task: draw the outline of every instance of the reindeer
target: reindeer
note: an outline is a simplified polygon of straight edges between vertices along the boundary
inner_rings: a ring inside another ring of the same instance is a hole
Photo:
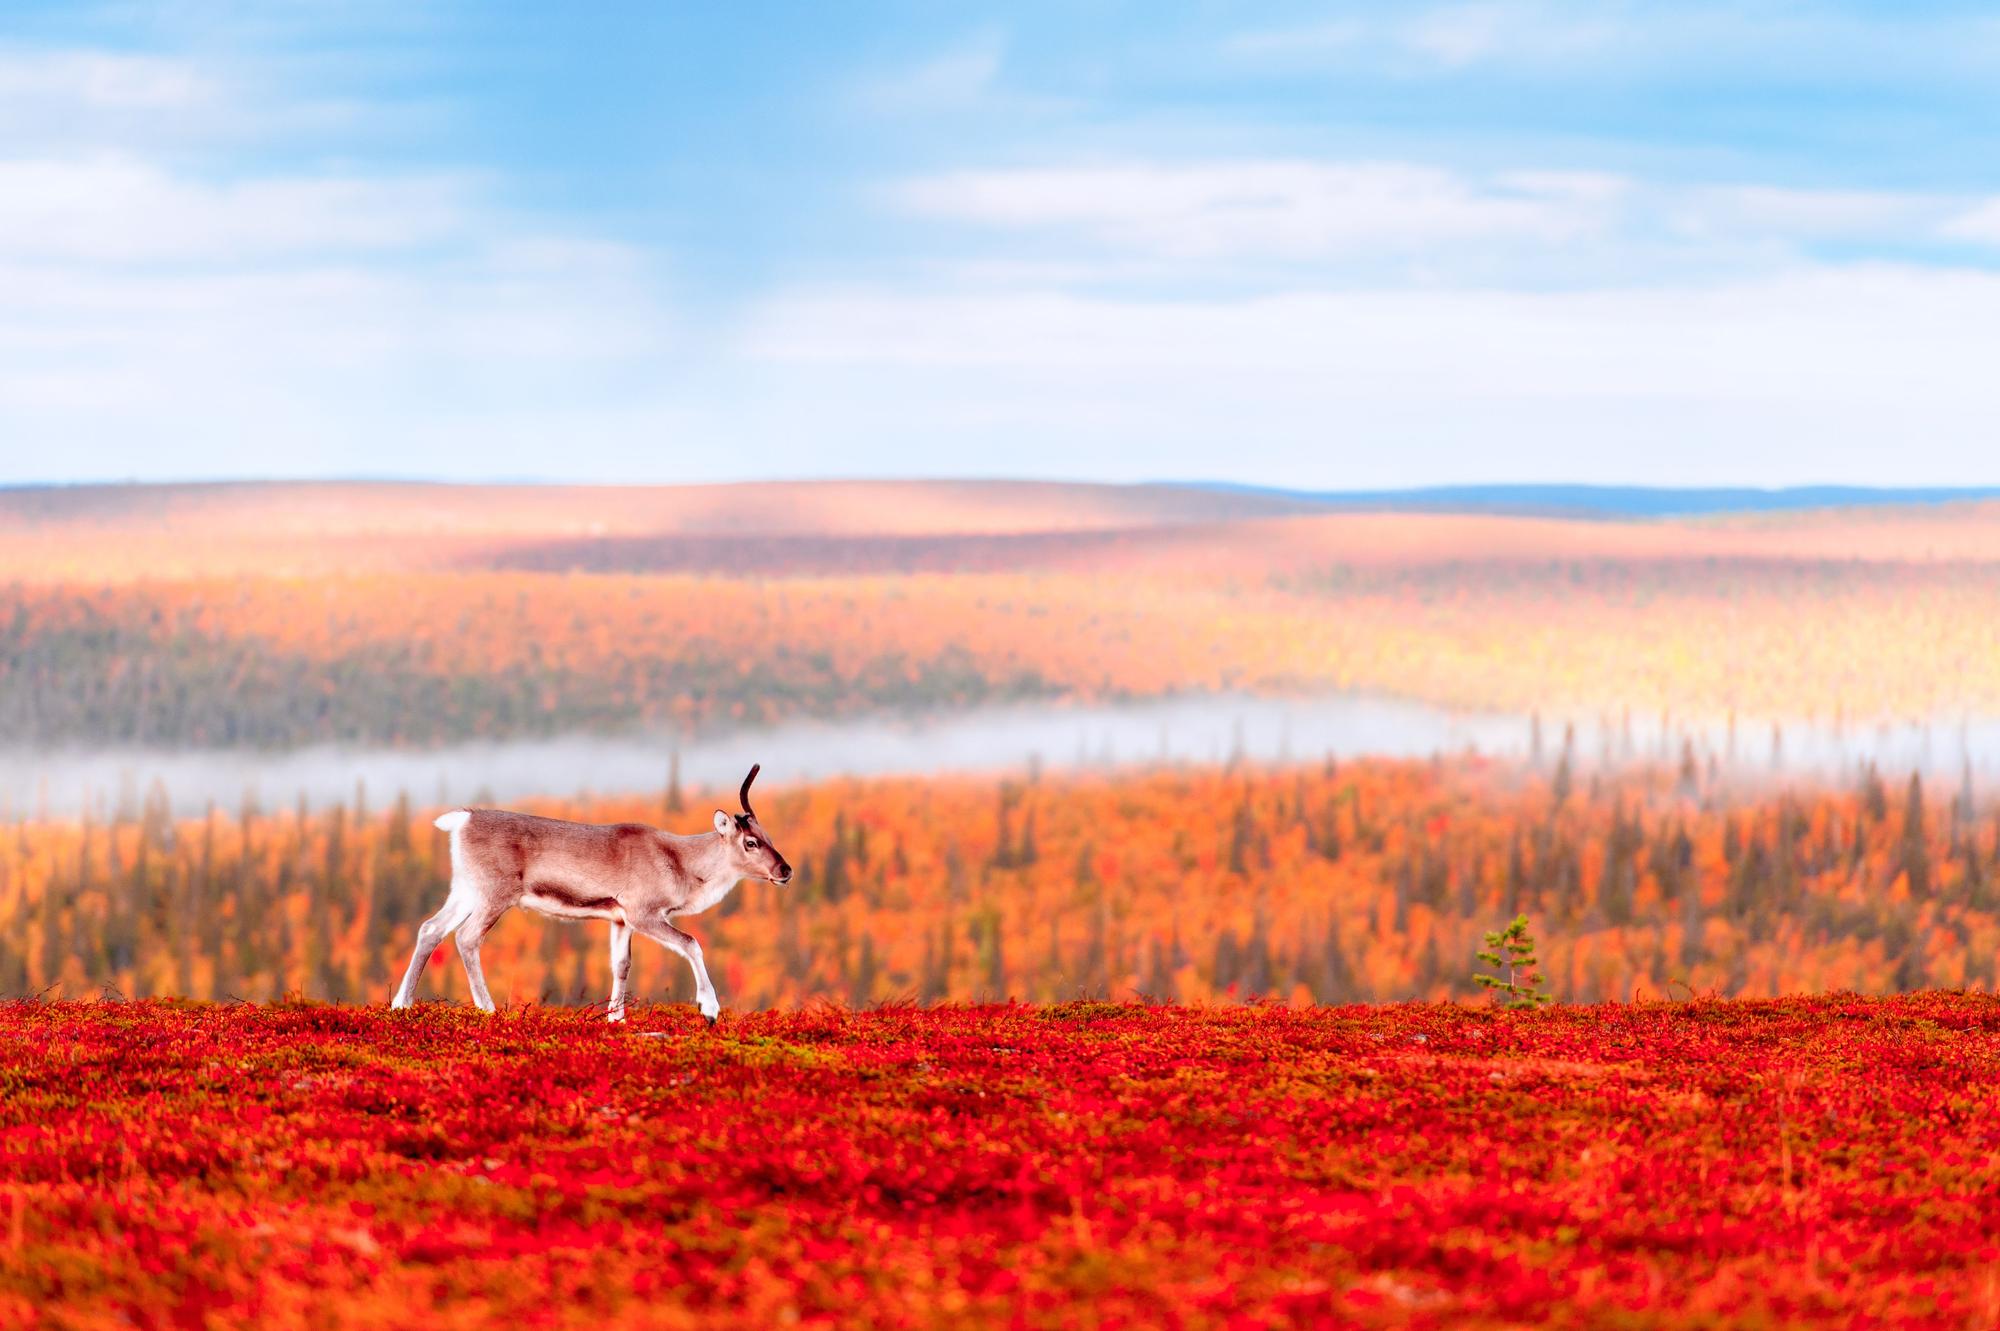
[[[715,810],[712,832],[682,837],[639,824],[592,825],[494,809],[457,809],[437,817],[434,825],[450,834],[451,882],[445,905],[420,926],[412,958],[391,1007],[409,1007],[428,959],[447,935],[454,934],[475,1004],[487,1013],[495,1010],[480,963],[481,940],[505,912],[517,904],[561,920],[610,920],[612,989],[607,1019],[624,1021],[634,931],[685,957],[694,971],[699,1011],[713,1026],[720,1007],[697,940],[674,925],[674,917],[699,913],[719,903],[742,878],[759,878],[782,886],[791,879],[791,866],[770,842],[751,806],[748,792],[761,767],[753,764],[740,790],[741,815]]]

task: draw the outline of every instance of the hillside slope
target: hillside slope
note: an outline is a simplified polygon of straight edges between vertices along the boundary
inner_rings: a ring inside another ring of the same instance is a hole
[[[1095,700],[1236,691],[1280,695],[1371,692],[1459,708],[1561,714],[1929,721],[2000,715],[2000,506],[1971,504],[1648,522],[1419,513],[1323,513],[1260,499],[1167,488],[850,482],[645,490],[390,486],[228,486],[15,491],[0,496],[0,734],[22,744],[284,746],[320,742],[425,743],[575,732],[704,731],[907,708],[950,709],[1028,698]]]

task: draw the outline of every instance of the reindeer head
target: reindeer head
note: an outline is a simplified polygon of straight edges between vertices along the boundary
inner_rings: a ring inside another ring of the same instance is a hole
[[[782,885],[791,879],[791,866],[770,842],[749,801],[750,788],[761,767],[754,763],[740,789],[739,799],[743,809],[742,814],[732,815],[719,809],[714,812],[714,829],[729,849],[733,862],[743,876],[761,878]]]

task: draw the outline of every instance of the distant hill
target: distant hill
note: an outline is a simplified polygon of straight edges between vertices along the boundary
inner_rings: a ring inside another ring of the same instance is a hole
[[[1742,488],[1685,488],[1564,484],[1498,484],[1425,487],[1395,490],[1309,491],[1221,482],[1194,482],[1193,488],[1357,511],[1479,512],[1620,518],[1647,518],[1964,502],[2000,498],[2000,487],[1875,488],[1840,486],[1805,486],[1774,489]]]
[[[281,527],[319,533],[458,532],[647,534],[846,533],[920,535],[1081,531],[1223,522],[1317,511],[1316,501],[1246,488],[1018,480],[769,480],[687,485],[614,485],[314,480],[0,486],[0,523],[102,526],[130,530],[187,522],[209,532]]]
[[[1962,501],[2000,497],[2000,488],[1870,489],[1824,486],[1780,490],[1508,485],[1365,491],[1295,491],[1220,483],[1120,485],[987,480],[983,481],[808,481],[679,486],[494,485],[357,481],[0,487],[0,581],[91,584],[190,578],[489,572],[798,577],[1137,570],[1204,576],[1226,569],[1251,578],[1337,563],[1369,566],[1547,558],[1796,558],[1950,559],[2000,563],[2000,508]]]
[[[1286,697],[1371,693],[1469,711],[1556,715],[1885,719],[2000,718],[2000,502],[1935,503],[1976,490],[1707,493],[1499,487],[1312,498],[1185,486],[1091,486],[997,482],[776,482],[752,485],[630,488],[334,483],[0,489],[0,757],[67,746],[238,748],[352,744],[411,746],[591,733],[701,735],[894,711],[946,712],[1026,701],[1080,703],[1241,693]]]

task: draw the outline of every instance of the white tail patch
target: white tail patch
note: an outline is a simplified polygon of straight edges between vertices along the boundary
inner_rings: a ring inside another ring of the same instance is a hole
[[[441,830],[451,833],[456,833],[469,821],[471,814],[469,810],[459,809],[442,814],[434,820],[434,826]]]

